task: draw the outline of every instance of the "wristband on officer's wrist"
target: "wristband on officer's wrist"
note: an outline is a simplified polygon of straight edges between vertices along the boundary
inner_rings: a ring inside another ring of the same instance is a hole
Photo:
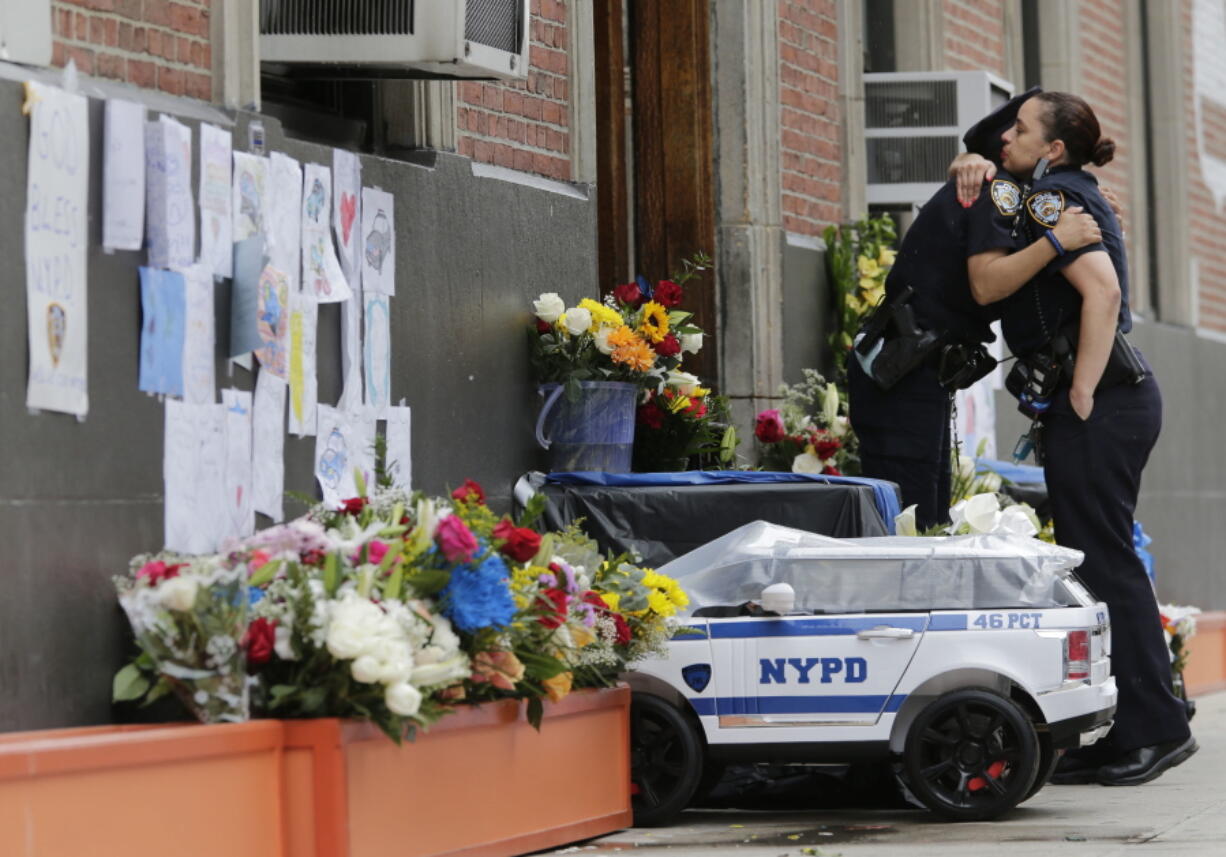
[[[1064,256],[1066,252],[1059,240],[1052,229],[1047,229],[1044,234],[1046,238],[1050,243],[1056,252],[1058,257]]]

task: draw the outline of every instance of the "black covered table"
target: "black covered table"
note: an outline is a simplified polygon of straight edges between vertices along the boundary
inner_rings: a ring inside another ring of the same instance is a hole
[[[894,484],[865,480],[793,481],[793,474],[777,474],[789,481],[719,482],[712,484],[676,484],[677,474],[658,474],[658,481],[666,484],[652,484],[654,474],[633,474],[614,481],[636,484],[584,484],[586,474],[532,474],[525,479],[546,498],[545,525],[557,530],[582,517],[582,528],[604,551],[637,553],[648,567],[657,567],[740,526],[758,520],[835,537],[880,536],[889,532],[878,507],[884,494],[893,499]]]

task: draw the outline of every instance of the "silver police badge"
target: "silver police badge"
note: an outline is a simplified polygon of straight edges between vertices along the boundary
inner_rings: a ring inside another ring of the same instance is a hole
[[[1041,191],[1032,195],[1027,201],[1027,207],[1032,217],[1039,223],[1048,228],[1055,226],[1064,208],[1065,202],[1062,191]]]
[[[1001,215],[1013,215],[1017,213],[1021,205],[1021,193],[1019,187],[1012,182],[998,178],[992,182],[990,188],[991,198]]]

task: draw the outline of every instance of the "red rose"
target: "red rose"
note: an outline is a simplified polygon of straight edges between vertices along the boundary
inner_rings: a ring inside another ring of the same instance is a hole
[[[690,416],[696,419],[701,419],[705,417],[707,413],[707,407],[704,400],[698,399],[693,399],[685,412]]]
[[[833,438],[817,439],[814,445],[816,454],[818,458],[824,460],[828,459],[836,453],[841,447],[841,442]]]
[[[339,511],[355,516],[361,513],[367,504],[366,498],[362,497],[354,497],[343,500]]]
[[[146,563],[136,574],[138,580],[145,579],[150,586],[154,586],[165,580],[179,576],[179,570],[187,564],[181,563],[169,565],[160,560]]]
[[[828,465],[823,468],[821,472],[825,475],[840,476],[842,475],[838,468],[832,465]]]
[[[777,409],[769,409],[761,412],[757,415],[754,433],[758,440],[764,443],[775,443],[784,439],[785,435],[784,425],[780,413]]]
[[[614,622],[616,631],[616,644],[621,645],[626,645],[630,643],[632,635],[629,627],[624,618],[619,613],[613,612],[611,616]]]
[[[637,422],[653,429],[658,429],[662,428],[664,416],[663,411],[652,401],[638,407],[637,414]]]
[[[658,343],[654,343],[654,349],[659,356],[670,357],[679,354],[681,350],[680,342],[674,334],[669,333]]]
[[[247,662],[249,667],[258,667],[268,662],[271,658],[275,648],[276,630],[276,621],[260,617],[250,623],[242,641],[242,645],[246,650]]]
[[[300,559],[303,564],[315,567],[322,567],[326,558],[326,552],[320,549],[311,549],[300,553]]]
[[[683,291],[680,285],[670,280],[660,280],[653,293],[653,300],[658,303],[667,308],[674,307],[681,303],[683,296]]]
[[[556,588],[546,588],[543,593],[543,597],[538,599],[538,604],[550,612],[538,619],[539,623],[550,629],[554,629],[560,626],[565,620],[569,598],[563,590]]]
[[[479,483],[470,479],[465,479],[462,485],[454,490],[451,494],[452,499],[458,502],[468,502],[485,503],[486,499],[485,493]]]
[[[538,319],[536,321],[536,329],[539,334],[544,334],[551,333],[553,329],[552,325],[542,320]]]
[[[503,554],[520,563],[526,562],[533,558],[540,549],[541,537],[535,531],[525,527],[516,527],[509,521],[505,519],[495,526],[492,532],[493,539],[503,540],[503,544],[497,549]]]
[[[643,299],[643,295],[637,283],[632,282],[619,285],[614,288],[613,293],[615,299],[621,303],[636,307],[640,305]]]

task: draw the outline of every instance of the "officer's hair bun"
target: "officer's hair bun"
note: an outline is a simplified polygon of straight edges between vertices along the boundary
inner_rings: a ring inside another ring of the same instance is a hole
[[[1097,166],[1102,166],[1110,162],[1114,157],[1116,146],[1115,141],[1109,137],[1100,137],[1095,145],[1090,161]]]

